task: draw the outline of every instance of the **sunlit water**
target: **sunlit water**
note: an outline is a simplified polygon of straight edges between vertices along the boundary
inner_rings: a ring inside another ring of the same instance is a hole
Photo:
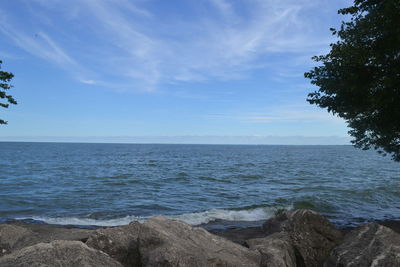
[[[87,225],[116,225],[128,223],[133,220],[142,220],[153,215],[164,215],[196,225],[216,221],[259,221],[268,218],[278,209],[309,208],[325,214],[335,223],[343,226],[371,220],[400,219],[400,163],[393,162],[387,157],[383,157],[372,151],[357,150],[350,146],[251,146],[217,145],[149,145],[127,144],[73,144],[51,143],[0,143],[0,220],[17,219],[30,219],[49,223]]]

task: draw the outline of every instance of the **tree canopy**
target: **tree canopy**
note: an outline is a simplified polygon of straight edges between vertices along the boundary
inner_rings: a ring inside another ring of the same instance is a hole
[[[312,57],[320,65],[305,73],[305,77],[311,79],[311,83],[320,88],[309,94],[307,101],[327,110],[344,119],[351,129],[349,133],[353,138],[352,142],[356,147],[364,149],[375,148],[378,152],[391,155],[394,160],[400,161],[400,0],[354,0],[353,6],[339,10],[337,13],[350,16],[350,20],[342,23],[340,29],[331,29],[333,35],[337,37],[338,41],[330,45],[331,49],[329,53],[325,55]]]
[[[8,108],[10,103],[11,104],[17,104],[16,100],[10,95],[8,94],[7,90],[11,89],[13,87],[10,83],[11,79],[15,76],[13,74],[9,72],[1,71],[1,66],[2,62],[0,59],[0,107]],[[0,124],[7,124],[7,122],[1,119],[0,120]]]

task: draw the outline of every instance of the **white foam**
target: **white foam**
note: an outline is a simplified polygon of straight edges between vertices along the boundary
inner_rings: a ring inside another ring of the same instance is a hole
[[[49,224],[64,225],[71,225],[94,226],[113,226],[124,225],[128,224],[133,221],[138,221],[142,222],[148,218],[142,217],[132,216],[128,216],[112,219],[92,219],[88,218],[68,217],[54,217],[36,216],[25,218],[16,218],[19,220],[27,219],[31,219],[35,220],[42,221]]]
[[[254,208],[256,209],[240,210],[236,210],[214,209],[197,213],[192,213],[173,216],[166,216],[169,218],[182,221],[194,225],[205,224],[216,220],[235,221],[257,221],[264,220],[270,218],[273,214],[273,210],[269,208]]]
[[[216,220],[235,221],[256,221],[265,220],[271,217],[277,209],[275,208],[260,207],[259,208],[240,210],[212,209],[204,212],[192,213],[177,215],[167,215],[166,218],[182,221],[192,225],[196,225],[205,224]],[[49,224],[70,225],[82,225],[105,226],[111,226],[126,225],[133,221],[137,221],[142,222],[150,217],[127,216],[113,219],[96,219],[72,217],[48,217],[34,216],[29,218],[18,218],[21,219],[30,219],[42,221]],[[285,209],[290,209],[290,207],[286,207]]]

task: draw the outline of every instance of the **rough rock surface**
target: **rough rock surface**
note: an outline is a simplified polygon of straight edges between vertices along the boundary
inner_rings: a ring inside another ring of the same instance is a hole
[[[331,254],[331,255],[324,265],[326,267],[338,267],[342,266],[355,267],[361,266],[382,267],[389,267],[400,266],[400,234],[399,234],[384,226],[374,223],[370,223],[352,231],[348,234],[346,236],[342,244],[334,249]]]
[[[68,240],[85,241],[93,230],[87,230],[83,229],[71,228],[65,226],[47,225],[18,224],[0,224],[0,256],[4,255],[25,247],[40,243],[45,243],[57,240]]]
[[[143,266],[174,266],[181,267],[186,266],[190,267],[203,266],[244,266],[248,267],[255,266],[259,266],[261,258],[259,252],[250,250],[244,247],[217,236],[211,234],[205,230],[200,228],[195,228],[185,223],[172,220],[168,220],[162,217],[153,217],[145,222],[141,227],[138,240],[139,244],[139,249]]]
[[[58,240],[50,243],[40,243],[32,246],[26,247],[20,250],[4,256],[0,258],[0,266],[5,267],[51,267],[57,266],[58,267],[82,266],[89,267],[123,267],[120,263],[116,261],[103,252],[90,248],[80,241],[70,241]]]
[[[95,231],[91,234],[86,242],[88,246],[102,251],[106,253],[116,260],[123,264],[125,266],[140,266],[140,258],[137,241],[141,225],[140,223],[136,222],[132,222],[131,224],[123,226],[109,228],[99,229]]]
[[[288,214],[291,212],[286,211],[269,219],[262,225],[262,229],[263,229],[265,235],[269,235],[275,233],[284,231],[287,227],[288,223]]]
[[[342,233],[333,226],[326,218],[319,214],[310,210],[297,210],[295,211],[289,211],[266,222],[263,227],[268,234],[275,231],[282,231],[287,233],[290,239],[290,243],[294,246],[296,255],[297,266],[301,266],[314,267],[321,266],[330,253],[332,249],[340,243],[342,239]]]
[[[264,238],[259,238],[247,240],[247,244],[250,249],[259,251],[261,254],[261,267],[296,267],[296,259],[295,252],[293,247],[290,243],[290,239],[287,233],[281,232],[279,233],[275,233]]]
[[[56,240],[64,240],[81,241],[85,241],[88,237],[90,233],[95,230],[89,229],[82,229],[71,226],[54,225],[42,224],[23,224],[23,227],[33,232],[39,238],[34,242],[39,243],[45,243],[50,242]]]
[[[13,251],[24,246],[21,244],[28,242],[32,243],[32,239],[36,238],[35,234],[31,231],[23,227],[13,225],[9,224],[0,224],[0,257]]]
[[[50,225],[27,225],[20,223],[0,224],[0,266],[138,266],[142,267],[149,266],[223,266],[310,267],[323,266],[327,267],[362,266],[400,266],[400,234],[375,223],[366,225],[347,233],[344,240],[340,231],[321,215],[309,210],[298,210],[285,212],[267,221],[262,228],[255,228],[236,239],[242,243],[247,234],[246,247],[214,235],[201,228],[193,227],[185,223],[155,216],[143,223],[134,222],[129,225],[92,230]]]
[[[221,231],[222,230],[216,230],[210,229],[209,232],[213,234],[224,238],[241,245],[245,245],[246,244],[246,240],[258,238],[262,238],[266,236],[261,226],[260,226],[255,227],[235,228],[225,229]]]

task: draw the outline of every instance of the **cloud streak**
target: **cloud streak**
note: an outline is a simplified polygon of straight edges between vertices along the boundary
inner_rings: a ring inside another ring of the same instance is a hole
[[[221,119],[237,121],[247,123],[263,123],[286,122],[305,123],[330,122],[339,124],[343,124],[344,120],[325,111],[319,109],[317,110],[313,107],[306,105],[281,105],[277,106],[273,106],[264,108],[264,110],[260,110],[256,112],[234,113],[218,114],[208,115],[207,117],[211,119]]]
[[[320,37],[318,28],[307,16],[321,7],[320,1],[314,0],[283,1],[267,0],[228,1],[224,0],[211,0],[194,5],[185,11],[191,18],[179,16],[179,12],[163,13],[143,1],[73,0],[67,2],[58,0],[48,1],[37,0],[30,3],[29,12],[34,13],[47,8],[47,24],[37,19],[33,20],[34,27],[40,30],[33,37],[24,26],[11,23],[15,18],[0,26],[1,32],[18,46],[31,54],[70,70],[77,79],[87,84],[110,85],[116,80],[124,87],[136,90],[153,91],[164,85],[172,83],[215,80],[230,80],[244,77],[254,68],[266,68],[273,69],[271,57],[284,53],[291,53],[295,57],[305,57],[319,51],[329,43],[329,37]],[[54,34],[54,30],[61,32],[69,40],[77,40],[74,46],[61,41],[60,34]],[[85,33],[77,33],[70,25],[79,25]]]
[[[12,27],[8,25],[0,25],[0,31],[7,36],[18,46],[27,52],[35,55],[46,60],[51,61],[63,67],[65,67],[76,64],[75,61],[64,52],[59,45],[56,44],[48,35],[43,32],[39,32],[32,36],[24,33],[19,32]]]
[[[46,33],[42,31],[28,32],[16,26],[11,24],[6,19],[2,19],[0,25],[0,33],[9,39],[17,46],[28,53],[52,63],[74,74],[77,79],[81,79],[81,77],[86,71],[83,66],[69,55],[57,42]],[[3,18],[7,18],[4,12],[0,10],[0,14]]]

